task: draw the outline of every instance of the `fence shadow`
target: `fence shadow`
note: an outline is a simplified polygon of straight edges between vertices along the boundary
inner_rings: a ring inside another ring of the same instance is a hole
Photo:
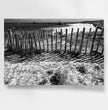
[[[8,54],[8,50],[5,54],[7,55],[5,55],[5,59],[8,61],[10,61],[14,63],[21,63],[25,61],[29,61],[34,60],[37,62],[42,61],[51,61],[55,62],[62,61],[71,61],[78,62],[82,62],[89,63],[87,62],[96,63],[102,63],[104,62],[104,58],[103,54],[102,54],[98,52],[98,53],[94,51],[92,54],[81,54],[74,52],[69,52],[71,51],[64,52],[66,53],[59,51],[61,50],[58,50],[50,52],[34,51],[36,52],[32,54],[32,56],[29,54],[25,55],[21,55],[16,53],[11,53],[10,50]]]

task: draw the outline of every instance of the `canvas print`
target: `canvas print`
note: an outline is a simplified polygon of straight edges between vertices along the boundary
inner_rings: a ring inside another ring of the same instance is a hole
[[[76,85],[74,86],[81,85],[93,86],[100,85],[104,85],[104,20],[100,19],[4,19],[4,84],[10,86],[27,86],[50,85]]]

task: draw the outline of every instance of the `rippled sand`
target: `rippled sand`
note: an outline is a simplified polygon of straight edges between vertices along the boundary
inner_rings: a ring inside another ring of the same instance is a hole
[[[62,60],[58,57],[52,54],[47,54],[49,55],[37,56],[33,57],[35,58],[28,59],[21,62],[18,62],[12,61],[12,58],[11,59],[11,61],[7,60],[5,60],[4,65],[5,68],[3,69],[5,70],[4,77],[4,83],[8,85],[15,86],[17,85],[22,86],[27,86],[46,85],[104,85],[104,65],[102,64],[90,63],[78,62],[70,61]],[[13,59],[17,59],[17,56],[13,56]],[[57,59],[56,60],[55,62],[53,58]]]

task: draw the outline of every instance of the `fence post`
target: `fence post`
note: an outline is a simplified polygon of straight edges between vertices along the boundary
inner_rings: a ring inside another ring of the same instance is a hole
[[[56,41],[55,46],[55,50],[57,50],[57,28],[56,30]]]
[[[62,28],[60,34],[61,34],[60,37],[60,53],[62,50]]]
[[[102,29],[101,34],[99,38],[98,44],[97,45],[96,52],[98,52],[99,45],[102,38],[104,29]]]
[[[95,40],[97,33],[98,28],[97,26],[93,37],[93,39],[91,48],[90,55],[92,53],[94,45]]]
[[[64,52],[66,52],[67,46],[67,30],[66,28],[66,32],[65,43],[65,48]]]
[[[76,48],[78,39],[79,31],[79,27],[77,30],[76,39],[74,51],[74,54],[76,52]]]
[[[73,29],[72,27],[71,33],[70,44],[70,51],[71,53],[72,41],[73,33]]]
[[[87,40],[85,50],[85,56],[87,52],[88,40],[89,42],[89,37],[91,33],[91,29],[90,27],[89,32],[87,36]]]
[[[83,28],[82,39],[81,38],[81,43],[79,51],[79,53],[81,53],[83,45],[83,41],[85,33],[85,28]]]

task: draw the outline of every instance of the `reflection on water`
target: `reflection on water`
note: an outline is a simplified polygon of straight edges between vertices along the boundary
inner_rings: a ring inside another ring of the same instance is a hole
[[[41,29],[47,30],[51,30],[52,29],[54,33],[56,30],[56,28],[59,33],[61,30],[61,28],[64,35],[66,29],[68,29],[68,33],[70,34],[71,32],[72,27],[73,28],[73,32],[76,32],[79,27],[79,31],[80,31],[84,30],[82,29],[85,28],[85,32],[89,32],[90,27],[92,30],[93,31],[95,31],[96,27],[92,24],[84,23],[86,24],[79,23],[75,24],[69,24],[68,26],[60,27],[52,27],[48,28],[50,27],[42,28]]]

